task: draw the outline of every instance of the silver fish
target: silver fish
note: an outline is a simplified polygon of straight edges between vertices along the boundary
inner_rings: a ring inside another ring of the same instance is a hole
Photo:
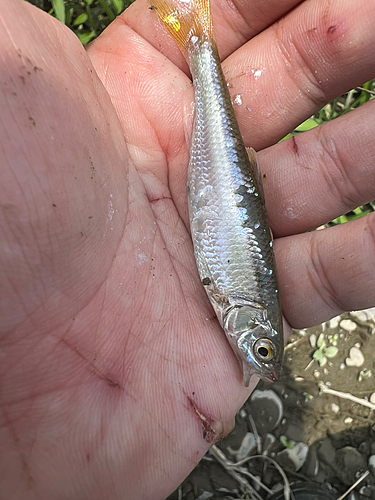
[[[196,113],[191,146],[188,176],[188,199],[190,222],[195,255],[200,278],[227,338],[242,367],[244,383],[247,387],[253,373],[264,379],[273,381],[277,379],[280,371],[283,351],[283,332],[281,311],[271,233],[267,221],[260,171],[255,152],[246,150],[238,127],[226,82],[222,70],[212,28],[209,0],[151,0],[152,7],[179,45],[188,62],[194,83]]]

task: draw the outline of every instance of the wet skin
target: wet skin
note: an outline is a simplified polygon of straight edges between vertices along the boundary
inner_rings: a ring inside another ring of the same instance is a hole
[[[250,393],[243,386],[239,365],[215,318],[197,274],[188,228],[185,186],[188,157],[185,137],[191,128],[193,91],[182,56],[144,1],[137,1],[85,52],[73,34],[45,14],[21,0],[0,0],[0,139],[1,143],[0,222],[0,445],[0,498],[25,499],[162,499],[175,488],[213,442],[231,430],[235,413]],[[242,95],[236,110],[245,144],[259,150],[270,222],[275,238],[275,248],[284,316],[292,326],[302,328],[329,319],[342,311],[375,305],[374,216],[315,234],[308,231],[375,197],[374,101],[322,128],[274,146],[276,141],[332,98],[374,76],[374,3],[357,0],[309,1],[252,0],[213,4],[213,14],[220,55],[232,95]]]

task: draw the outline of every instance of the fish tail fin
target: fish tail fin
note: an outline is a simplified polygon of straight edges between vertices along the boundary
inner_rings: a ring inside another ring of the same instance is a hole
[[[209,0],[149,0],[152,9],[155,10],[159,18],[177,43],[181,51],[186,54],[190,46],[198,41],[202,41],[207,40],[212,41],[213,37],[213,33],[211,13]]]

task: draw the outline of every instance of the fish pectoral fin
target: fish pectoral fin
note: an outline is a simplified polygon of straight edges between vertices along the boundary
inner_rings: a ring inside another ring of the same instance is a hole
[[[246,148],[250,164],[250,168],[252,176],[252,177],[255,181],[257,190],[263,201],[264,203],[264,192],[263,187],[262,174],[260,168],[258,157],[256,151],[252,148]]]
[[[248,363],[246,361],[242,360],[242,367],[243,379],[245,387],[248,387],[252,376],[254,373],[253,367]]]

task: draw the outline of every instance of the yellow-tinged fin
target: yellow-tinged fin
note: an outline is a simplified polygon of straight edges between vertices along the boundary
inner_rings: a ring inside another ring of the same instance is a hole
[[[190,45],[202,40],[212,40],[213,36],[211,13],[209,0],[149,0],[152,9],[155,10],[159,18],[172,36],[176,41],[179,47],[184,53],[188,51]]]

